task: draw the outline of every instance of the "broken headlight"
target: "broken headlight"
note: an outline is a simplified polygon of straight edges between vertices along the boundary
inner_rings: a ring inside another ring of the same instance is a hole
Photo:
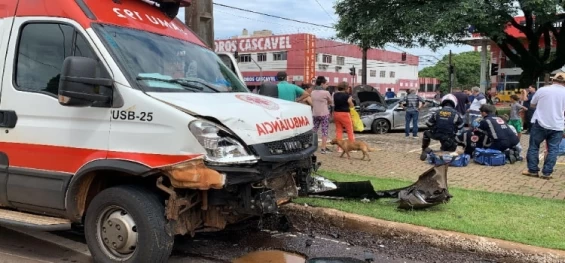
[[[189,129],[201,145],[206,151],[206,162],[214,164],[254,163],[259,159],[253,155],[238,141],[234,137],[229,131],[211,122],[203,120],[195,120],[189,124]]]

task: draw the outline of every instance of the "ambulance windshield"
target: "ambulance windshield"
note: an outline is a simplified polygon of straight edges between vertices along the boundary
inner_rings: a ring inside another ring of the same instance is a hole
[[[223,62],[214,52],[195,44],[178,39],[139,30],[115,26],[97,24],[93,28],[111,51],[113,56],[123,69],[130,79],[136,81],[144,91],[149,92],[249,92],[246,86]]]

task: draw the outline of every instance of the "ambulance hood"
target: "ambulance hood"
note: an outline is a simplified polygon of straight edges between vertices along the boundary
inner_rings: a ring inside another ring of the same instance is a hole
[[[311,130],[312,126],[312,117],[311,108],[305,105],[250,93],[162,93],[148,92],[150,96],[179,108],[193,115],[215,118],[232,131],[249,145],[257,144],[281,140],[293,137]]]

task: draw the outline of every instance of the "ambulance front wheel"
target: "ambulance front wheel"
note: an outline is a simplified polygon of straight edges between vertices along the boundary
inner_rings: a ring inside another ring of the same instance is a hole
[[[166,227],[167,222],[165,217],[164,204],[154,193],[137,186],[124,185],[109,188],[104,190],[94,197],[87,210],[84,227],[87,244],[95,262],[156,262],[167,262],[173,247],[174,237]]]

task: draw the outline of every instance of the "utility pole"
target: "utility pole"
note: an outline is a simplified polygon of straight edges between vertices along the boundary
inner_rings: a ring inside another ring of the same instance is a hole
[[[449,91],[451,94],[452,90],[453,80],[453,76],[454,68],[452,64],[452,52],[450,49],[449,54],[449,59],[448,76],[449,83],[448,85]]]
[[[191,5],[185,8],[185,24],[195,32],[203,41],[210,48],[214,49],[214,32],[213,9],[213,0],[192,0]]]
[[[367,57],[368,49],[370,48],[364,47],[362,49],[362,85],[367,85]]]
[[[489,88],[487,79],[490,78],[490,74],[488,74],[488,61],[487,48],[487,44],[489,40],[484,40],[484,38],[481,42],[481,54],[480,83],[480,88],[481,92],[486,92]]]

